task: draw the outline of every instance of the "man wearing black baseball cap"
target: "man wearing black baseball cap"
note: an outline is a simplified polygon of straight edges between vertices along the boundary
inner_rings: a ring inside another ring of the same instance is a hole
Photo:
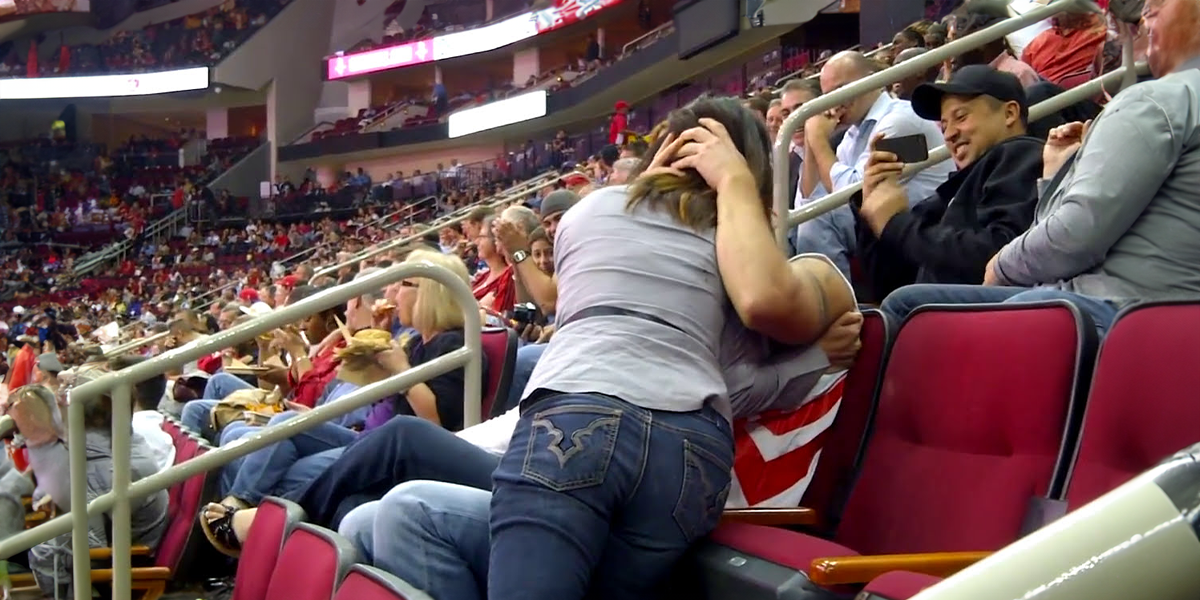
[[[874,246],[868,253],[887,260],[863,262],[879,295],[884,295],[905,282],[895,281],[895,274],[906,269],[880,264],[901,258],[919,283],[981,284],[987,262],[1001,247],[1030,226],[1036,201],[1036,184],[1042,173],[1042,141],[1026,135],[1028,107],[1023,88],[1015,76],[984,65],[971,65],[958,70],[948,82],[918,85],[912,96],[913,111],[922,118],[941,122],[945,143],[959,170],[927,198],[911,207],[898,178],[904,166],[893,153],[872,151],[866,167],[860,220],[870,231],[860,231],[860,244]]]

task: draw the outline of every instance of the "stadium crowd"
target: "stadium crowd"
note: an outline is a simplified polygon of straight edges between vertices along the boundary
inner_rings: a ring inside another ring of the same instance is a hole
[[[8,334],[7,404],[38,486],[12,469],[0,481],[0,503],[12,503],[8,535],[20,529],[21,495],[69,510],[56,392],[400,263],[440,265],[470,286],[484,322],[521,340],[513,354],[487,354],[481,382],[499,382],[486,391],[484,423],[464,428],[464,369],[458,368],[233,461],[220,470],[217,494],[194,516],[214,548],[234,558],[250,543],[258,507],[273,495],[299,503],[310,522],[340,531],[367,561],[439,599],[648,597],[690,547],[715,529],[725,508],[799,505],[816,461],[782,474],[743,466],[748,421],[781,425],[806,410],[806,437],[827,429],[861,346],[861,304],[876,305],[897,324],[921,305],[1066,300],[1104,335],[1120,310],[1136,302],[1200,296],[1196,222],[1200,73],[1200,4],[1195,0],[1148,0],[1136,28],[1139,58],[1148,61],[1152,76],[1109,98],[1103,95],[1030,123],[1029,107],[1114,69],[1117,17],[1067,13],[808,119],[791,139],[788,190],[793,210],[858,182],[863,190],[849,203],[791,230],[789,254],[773,241],[771,150],[788,115],[817,98],[1007,17],[1004,5],[972,0],[946,18],[907,26],[882,52],[836,52],[774,91],[735,98],[704,96],[653,120],[646,135],[625,135],[634,117],[596,154],[577,162],[566,134],[522,152],[531,184],[516,188],[505,157],[462,185],[462,166],[374,183],[366,172],[346,173],[332,192],[280,179],[281,205],[350,190],[347,219],[251,219],[235,228],[202,223],[163,245],[147,239],[116,271],[131,281],[122,289],[108,286],[90,306],[50,302],[28,291],[31,278],[57,273],[62,259],[48,254],[41,275],[31,275],[29,250],[15,258],[22,305],[0,315]],[[464,346],[464,317],[447,285],[412,277],[136,386],[133,478],[160,472],[175,462],[162,428],[163,412],[221,448]],[[27,562],[44,593],[71,593],[69,540],[60,538],[31,549]],[[134,504],[134,543],[155,546],[170,520],[165,490]],[[111,488],[111,458],[89,458],[89,498]],[[89,412],[88,444],[104,445],[110,424],[101,408]],[[951,157],[906,180],[900,172],[945,144]],[[152,334],[162,336],[114,360],[103,347]],[[410,240],[364,259],[355,253],[399,237]],[[748,481],[784,478],[778,493],[765,495]],[[102,522],[93,526],[93,545],[108,545]]]

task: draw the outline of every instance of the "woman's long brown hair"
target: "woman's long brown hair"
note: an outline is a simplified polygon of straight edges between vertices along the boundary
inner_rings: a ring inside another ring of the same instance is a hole
[[[655,127],[657,137],[635,171],[629,189],[627,208],[631,210],[643,203],[650,208],[666,212],[682,224],[699,231],[707,230],[717,226],[716,193],[697,172],[688,169],[682,176],[668,173],[641,175],[648,167],[669,133],[678,135],[690,128],[697,127],[701,118],[711,118],[722,124],[727,130],[737,150],[744,156],[755,179],[764,210],[769,213],[772,207],[772,175],[769,136],[764,124],[747,109],[739,99],[702,97],[685,107],[671,112],[663,128]]]

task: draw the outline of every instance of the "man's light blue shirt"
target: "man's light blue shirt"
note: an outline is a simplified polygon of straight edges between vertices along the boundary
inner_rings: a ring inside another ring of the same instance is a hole
[[[919,134],[925,136],[928,149],[932,150],[944,144],[944,137],[938,125],[916,115],[908,101],[897,99],[883,91],[860,124],[850,126],[836,150],[837,159],[829,174],[835,189],[841,189],[862,181],[869,154],[871,139],[878,133],[890,138]],[[856,241],[854,215],[848,204],[800,225],[797,230],[796,253],[814,252],[830,257],[845,276],[849,277],[849,258],[855,251]],[[934,194],[938,186],[945,182],[955,170],[952,160],[946,160],[917,174],[905,185],[910,207]],[[829,195],[821,183],[807,198],[798,192],[798,204],[803,204]]]

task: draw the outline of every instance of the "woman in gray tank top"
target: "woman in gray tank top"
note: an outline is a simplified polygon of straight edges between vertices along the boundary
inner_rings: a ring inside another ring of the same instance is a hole
[[[645,599],[690,544],[713,530],[725,505],[733,459],[733,438],[727,392],[717,358],[717,346],[730,303],[719,267],[716,243],[717,193],[698,171],[653,170],[637,177],[629,186],[606,187],[587,196],[564,215],[555,238],[559,326],[524,392],[521,419],[494,477],[488,595],[491,600]],[[771,188],[768,134],[762,124],[737,99],[702,99],[670,115],[668,130],[678,137],[710,118],[721,124],[742,156],[757,189],[760,222],[770,210]],[[639,172],[652,165],[646,158]]]

